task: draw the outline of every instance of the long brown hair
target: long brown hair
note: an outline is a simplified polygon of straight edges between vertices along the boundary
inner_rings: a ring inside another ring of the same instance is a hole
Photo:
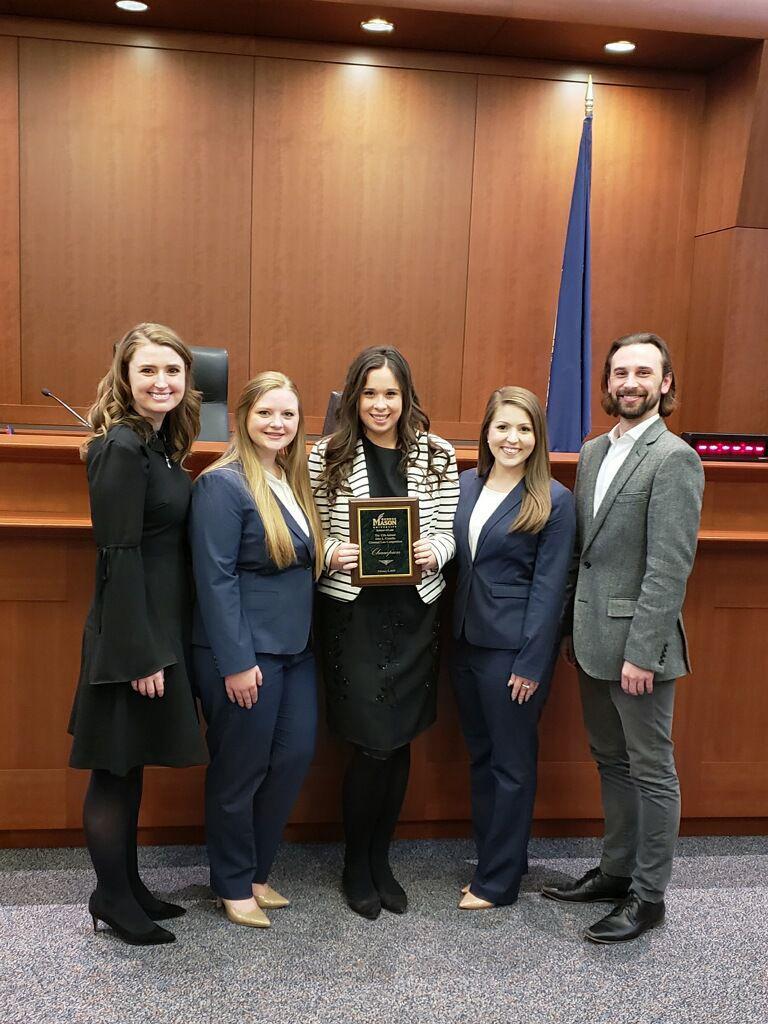
[[[665,341],[659,336],[650,332],[641,332],[620,337],[613,342],[606,356],[601,382],[602,394],[601,405],[608,414],[614,416],[618,415],[618,405],[609,392],[609,382],[612,358],[619,349],[634,344],[650,344],[656,347],[660,353],[662,365],[662,378],[671,374],[671,385],[668,392],[660,395],[659,414],[662,418],[666,418],[674,411],[677,406],[675,374],[672,367],[670,351]]]
[[[489,398],[481,427],[477,471],[479,477],[487,477],[495,462],[488,443],[488,432],[492,422],[503,405],[513,405],[527,414],[532,422],[535,441],[534,448],[525,464],[524,483],[525,491],[519,512],[508,531],[538,533],[544,528],[551,514],[551,472],[548,454],[546,419],[541,403],[535,394],[525,388],[513,386],[504,386],[494,391]]]
[[[368,374],[373,370],[388,367],[397,381],[402,396],[402,411],[397,424],[397,446],[401,453],[400,470],[405,473],[410,462],[415,460],[415,448],[420,434],[429,432],[430,421],[420,402],[414,387],[410,367],[406,359],[396,347],[372,346],[360,352],[349,367],[338,411],[338,427],[328,441],[325,453],[325,465],[319,486],[325,490],[331,504],[339,492],[348,488],[347,481],[361,432],[358,410],[359,398],[365,387]],[[445,477],[449,463],[449,455],[428,437],[427,452],[428,460],[427,475],[431,474],[439,482]]]
[[[235,414],[235,430],[229,446],[221,457],[202,471],[201,476],[223,467],[233,467],[232,472],[237,471],[235,465],[239,463],[248,488],[264,525],[268,555],[281,570],[295,563],[296,557],[293,541],[278,502],[269,485],[266,473],[256,453],[248,432],[248,416],[254,404],[268,392],[277,388],[288,390],[297,398],[299,412],[297,433],[291,443],[277,455],[277,463],[283,471],[298,503],[305,515],[315,544],[315,578],[319,577],[323,566],[323,532],[313,498],[307,464],[304,418],[300,397],[297,388],[285,374],[277,371],[264,371],[247,383],[239,396]]]
[[[98,384],[96,398],[87,415],[93,432],[80,449],[83,459],[91,442],[100,436],[104,436],[111,427],[119,423],[126,423],[146,441],[155,432],[152,423],[137,412],[133,405],[133,397],[128,375],[128,368],[134,354],[141,346],[152,343],[170,348],[182,358],[185,366],[185,389],[180,403],[166,414],[162,428],[169,454],[173,461],[180,462],[188,455],[199,431],[201,395],[194,388],[192,373],[192,355],[189,349],[172,329],[156,323],[141,323],[129,330],[114,346],[111,368]]]

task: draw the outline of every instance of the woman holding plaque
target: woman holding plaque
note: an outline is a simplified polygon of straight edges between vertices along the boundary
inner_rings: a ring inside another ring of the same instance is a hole
[[[349,907],[366,918],[375,919],[383,908],[395,913],[405,913],[408,898],[389,865],[389,847],[405,794],[409,773],[411,740],[435,720],[439,632],[438,599],[445,586],[441,570],[455,552],[452,524],[458,498],[458,478],[454,451],[447,442],[429,432],[429,420],[421,408],[406,360],[396,348],[372,347],[361,352],[348,369],[335,432],[314,445],[309,461],[310,475],[325,535],[324,568],[319,583],[318,617],[329,727],[354,746],[342,788],[345,843],[343,887]],[[350,498],[398,498],[418,498],[419,539],[412,542],[413,560],[420,572],[421,581],[410,585],[355,586],[351,573],[358,565],[359,546],[350,542]]]
[[[538,723],[548,692],[564,605],[566,584],[575,538],[575,517],[572,493],[551,478],[545,418],[539,399],[523,387],[502,387],[491,394],[482,424],[477,468],[461,473],[460,500],[454,524],[457,552],[458,579],[453,615],[453,633],[456,640],[453,680],[462,726],[470,755],[473,822],[478,861],[472,882],[464,888],[459,908],[474,911],[515,902],[527,863],[527,849],[536,785]]]
[[[284,374],[268,371],[249,381],[238,399],[234,438],[225,454],[200,474],[193,490],[190,530],[197,598],[193,624],[193,666],[206,722],[210,762],[206,778],[206,829],[212,886],[231,922],[248,927],[269,927],[266,911],[287,906],[289,901],[268,885],[268,877],[285,825],[311,761],[314,749],[317,714],[314,656],[309,646],[315,578],[322,568],[322,533],[307,470],[303,417],[296,387]]]

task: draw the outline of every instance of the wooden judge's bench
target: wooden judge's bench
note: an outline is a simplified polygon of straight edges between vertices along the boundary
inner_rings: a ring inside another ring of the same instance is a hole
[[[82,436],[27,434],[0,438],[0,845],[64,845],[81,842],[81,809],[88,773],[67,768],[70,742],[66,729],[79,663],[81,634],[92,593],[94,564],[85,469],[77,454]],[[714,833],[768,833],[768,464],[742,465],[706,464],[706,486],[698,555],[684,610],[695,670],[678,688],[675,735],[683,798],[683,831]],[[598,778],[586,745],[574,671],[560,663],[543,719],[535,829],[540,834],[598,834],[601,814]],[[446,642],[437,724],[414,744],[412,776],[400,827],[401,836],[440,836],[468,834],[469,808],[467,758],[445,669],[451,650]],[[144,841],[191,841],[203,836],[202,768],[181,770],[152,768],[148,769],[141,823]],[[289,835],[294,838],[336,838],[340,832],[340,778],[346,752],[321,726],[316,757],[292,817]],[[554,476],[572,488],[576,455],[554,455]],[[191,462],[195,473],[215,457],[223,445],[197,444]],[[457,449],[461,469],[475,463],[472,448]]]

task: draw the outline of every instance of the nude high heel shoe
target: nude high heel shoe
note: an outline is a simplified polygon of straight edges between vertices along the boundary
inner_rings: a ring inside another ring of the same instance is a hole
[[[469,891],[467,891],[458,904],[458,908],[462,910],[482,910],[494,908],[495,904],[476,896]]]
[[[290,906],[290,900],[280,894],[270,886],[266,884],[265,891],[261,896],[254,893],[254,898],[260,908],[267,910],[281,909]]]
[[[267,928],[271,926],[271,922],[259,905],[249,910],[239,910],[232,905],[233,901],[217,897],[217,907],[223,907],[226,916],[231,923],[243,926],[257,928]]]

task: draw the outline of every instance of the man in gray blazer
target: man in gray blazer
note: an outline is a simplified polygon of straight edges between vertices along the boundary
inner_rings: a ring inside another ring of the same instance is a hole
[[[675,381],[668,348],[658,335],[642,333],[621,337],[610,347],[603,372],[603,407],[619,421],[610,433],[586,442],[580,454],[576,480],[577,537],[562,652],[578,671],[585,725],[600,774],[605,823],[601,864],[573,883],[545,886],[542,895],[565,902],[615,902],[615,909],[586,930],[586,938],[602,944],[630,940],[664,920],[664,891],[669,880],[680,815],[680,793],[671,740],[675,679],[691,671],[681,609],[696,549],[704,480],[703,470],[697,453],[665,427],[664,419],[675,408]]]

